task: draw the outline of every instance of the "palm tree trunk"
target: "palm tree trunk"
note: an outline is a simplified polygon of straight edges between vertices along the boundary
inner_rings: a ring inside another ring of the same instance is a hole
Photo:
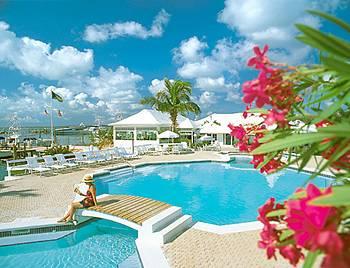
[[[170,118],[172,122],[172,131],[175,132],[176,132],[177,126],[177,116],[178,116],[177,112],[171,112],[170,114]]]

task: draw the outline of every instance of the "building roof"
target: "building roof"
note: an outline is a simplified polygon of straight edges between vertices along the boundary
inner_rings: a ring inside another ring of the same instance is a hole
[[[257,114],[249,114],[247,118],[244,118],[242,113],[222,114],[218,114],[214,113],[214,114],[208,116],[195,122],[197,126],[200,130],[200,133],[211,134],[230,133],[230,129],[228,127],[229,123],[236,126],[242,125],[244,126],[260,124],[264,120]]]
[[[110,124],[111,126],[124,127],[139,127],[137,128],[144,127],[171,127],[171,121],[169,115],[152,109],[143,109],[143,110],[120,121]],[[178,119],[179,128],[186,128],[181,126],[189,126],[188,119],[179,114]]]
[[[221,114],[217,114],[215,113],[202,119],[195,121],[193,121],[181,115],[178,116],[178,129],[200,129],[200,133],[209,134],[230,133],[230,129],[228,128],[228,124],[232,124],[237,126],[241,124],[245,126],[250,125],[259,124],[264,120],[257,114],[251,114],[245,119],[241,113]],[[169,115],[152,109],[143,109],[143,110],[120,121],[109,124],[112,126],[128,128],[157,127],[171,127],[171,121]]]

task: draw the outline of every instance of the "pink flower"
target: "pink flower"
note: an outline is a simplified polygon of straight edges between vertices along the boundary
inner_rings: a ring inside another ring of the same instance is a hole
[[[283,126],[284,125],[287,123],[286,118],[285,120],[286,111],[282,111],[280,112],[274,109],[271,109],[267,115],[264,121],[265,124],[268,125],[272,125],[276,123]]]
[[[260,108],[264,106],[265,104],[269,104],[270,103],[270,99],[268,95],[266,95],[264,86],[261,82],[260,80],[256,79],[254,80],[245,82],[243,85],[243,94],[244,94],[243,98],[243,102],[247,103],[248,104],[252,104],[256,99],[256,106]]]
[[[245,110],[242,115],[243,115],[243,117],[245,120],[248,116],[248,114],[247,110]]]
[[[258,242],[258,247],[266,250],[267,258],[270,259],[273,257],[275,260],[277,259],[275,254],[276,252],[276,245],[278,241],[278,237],[276,227],[276,225],[272,224],[265,224],[260,234],[261,241],[260,239]]]
[[[254,67],[257,69],[265,68],[263,67],[269,62],[267,57],[265,55],[268,50],[268,46],[266,44],[263,49],[263,51],[262,52],[258,46],[254,46],[253,50],[256,56],[249,59],[247,65],[250,67]]]
[[[286,217],[287,215],[286,221],[289,228],[295,232],[294,236],[296,244],[309,250],[314,251],[318,249],[324,250],[326,253],[335,254],[339,253],[343,247],[342,241],[337,233],[337,225],[334,221],[338,220],[336,216],[336,209],[333,207],[323,207],[311,205],[310,206],[309,201],[319,196],[331,193],[332,192],[331,188],[328,188],[323,192],[312,184],[309,184],[306,189],[307,196],[305,198],[301,198],[297,200],[288,200],[286,203],[287,212]],[[332,241],[327,240],[332,238]]]
[[[257,218],[259,221],[265,224],[269,224],[269,220],[266,216],[267,214],[275,209],[275,198],[269,198],[264,205],[261,206],[258,210],[259,216]]]
[[[261,173],[266,172],[268,174],[275,172],[283,165],[279,160],[271,159],[268,163],[263,166],[260,170]]]
[[[286,259],[288,259],[291,265],[295,266],[298,264],[299,260],[304,258],[304,256],[301,251],[301,248],[299,248],[294,245],[288,245],[280,248],[280,254]]]
[[[242,140],[246,135],[247,133],[243,126],[242,125],[236,126],[235,126],[231,124],[230,124],[227,126],[231,129],[231,133],[230,135],[238,139],[238,140]]]
[[[261,163],[264,161],[264,155],[253,155],[253,158],[251,162],[249,163],[253,164],[254,168],[256,169],[260,164]]]
[[[343,251],[339,254],[327,254],[323,260],[322,264],[321,265],[322,268],[334,268],[332,267],[341,268],[346,268],[350,267],[350,235],[348,234],[342,234],[341,236],[344,246]]]

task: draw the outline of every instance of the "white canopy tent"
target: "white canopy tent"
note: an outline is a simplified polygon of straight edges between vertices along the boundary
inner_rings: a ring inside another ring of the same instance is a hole
[[[178,138],[179,136],[178,134],[173,132],[169,130],[168,130],[164,132],[163,132],[157,136],[159,137],[157,138],[162,138],[171,139]]]
[[[212,141],[215,139],[213,137],[206,135],[203,136],[198,139],[198,140],[202,142],[207,141]]]

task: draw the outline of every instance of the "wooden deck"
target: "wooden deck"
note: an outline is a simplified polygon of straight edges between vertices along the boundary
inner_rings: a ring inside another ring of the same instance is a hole
[[[98,200],[98,206],[94,206],[87,209],[115,216],[132,222],[141,225],[146,220],[156,215],[162,211],[172,206],[163,202],[154,200],[147,198],[137,196],[121,195],[111,195]]]

